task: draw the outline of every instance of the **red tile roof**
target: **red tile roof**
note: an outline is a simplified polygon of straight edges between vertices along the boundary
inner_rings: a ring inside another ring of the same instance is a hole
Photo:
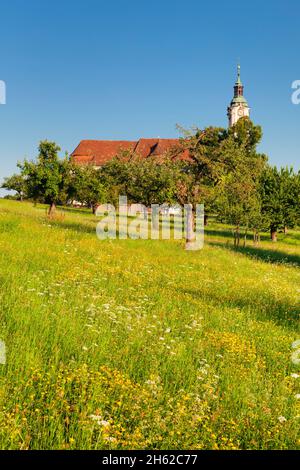
[[[162,155],[168,151],[170,150],[174,150],[177,148],[181,148],[180,144],[179,139],[158,139],[157,144],[152,153],[152,155]]]
[[[80,164],[91,164],[95,166],[101,166],[122,151],[128,150],[146,158],[150,156],[159,156],[164,154],[168,151],[177,147],[178,149],[178,156],[181,158],[185,158],[186,151],[183,150],[179,139],[146,139],[142,138],[137,141],[117,141],[95,140],[82,140],[71,155],[74,162]]]
[[[146,139],[142,138],[138,140],[134,151],[134,152],[139,155],[146,158],[152,154],[158,143],[158,139]]]
[[[117,155],[120,151],[129,150],[133,151],[136,145],[136,141],[122,141],[90,140],[82,140],[71,155],[75,163],[79,163],[85,164],[89,163],[96,166],[100,166]]]

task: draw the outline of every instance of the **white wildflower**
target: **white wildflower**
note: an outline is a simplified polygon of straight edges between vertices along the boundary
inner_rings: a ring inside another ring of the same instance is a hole
[[[145,383],[145,384],[150,385],[156,385],[156,382],[153,380],[147,380]]]
[[[109,427],[110,425],[109,421],[105,420],[101,420],[97,423],[100,425],[104,427]]]
[[[287,421],[287,419],[283,416],[279,416],[278,419],[280,423],[283,423]]]
[[[97,421],[98,422],[102,420],[103,419],[102,416],[93,414],[92,414],[88,416],[90,417],[88,418],[90,418],[94,421]]]

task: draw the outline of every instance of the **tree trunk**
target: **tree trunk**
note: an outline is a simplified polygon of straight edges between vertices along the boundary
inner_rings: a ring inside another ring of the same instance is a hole
[[[273,226],[271,228],[271,238],[272,242],[277,242],[277,228]]]
[[[56,206],[54,202],[51,202],[48,212],[48,216],[51,217],[54,215],[56,208]]]
[[[240,229],[239,225],[237,225],[234,233],[234,246],[237,247],[239,246],[240,242]]]
[[[247,229],[244,234],[244,238],[243,247],[245,248],[246,247],[247,237]]]
[[[208,215],[206,214],[204,214],[204,226],[207,226],[208,224]]]
[[[159,231],[159,227],[160,217],[159,211],[157,207],[153,207],[152,209],[151,216],[152,226],[153,230],[158,231]]]
[[[193,238],[194,220],[194,215],[192,210],[188,213],[187,220],[187,239],[186,241],[188,242],[192,240]]]
[[[284,226],[284,234],[286,235],[288,232],[288,227],[286,226]]]
[[[194,214],[193,209],[191,204],[188,204],[189,207],[187,208],[186,217],[187,217],[186,222],[186,249],[189,249],[190,245],[192,245],[194,240]]]
[[[260,237],[258,230],[254,230],[253,235],[253,242],[255,246],[258,246],[259,245]]]
[[[92,205],[92,212],[95,216],[98,206],[100,205],[97,203],[93,204]]]

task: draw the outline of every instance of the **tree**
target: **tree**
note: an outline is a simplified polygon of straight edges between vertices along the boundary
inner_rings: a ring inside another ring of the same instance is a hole
[[[14,174],[10,177],[8,177],[4,178],[4,182],[3,182],[1,187],[5,189],[15,191],[17,194],[18,199],[21,201],[26,197],[27,190],[27,186],[26,181],[23,175],[19,174]]]
[[[217,212],[222,219],[235,226],[234,235],[234,242],[237,247],[240,244],[241,228],[244,227],[244,246],[246,242],[247,234],[250,229],[257,233],[260,227],[257,225],[260,219],[260,205],[259,190],[260,176],[265,164],[265,157],[255,153],[250,154],[246,151],[244,146],[240,145],[231,134],[222,145],[223,149],[224,161],[227,161],[222,178],[217,188],[217,192],[215,205]]]
[[[70,170],[69,165],[69,161],[67,157],[63,160],[59,159],[58,154],[60,147],[56,145],[56,143],[45,140],[39,143],[39,154],[36,162],[24,160],[24,162],[19,164],[18,165],[21,170],[21,175],[25,178],[29,197],[31,197],[35,200],[42,200],[49,205],[48,215],[53,215],[57,203],[61,202],[65,202],[68,196],[68,189],[66,186],[67,177]]]
[[[193,193],[198,202],[205,203],[205,222],[207,222],[208,212],[218,213],[236,225],[236,230],[239,243],[239,225],[246,223],[250,228],[250,218],[258,209],[257,191],[259,176],[267,160],[266,156],[256,153],[256,147],[262,136],[261,128],[253,124],[247,117],[238,121],[236,125],[229,129],[209,127],[203,130],[197,129],[194,134],[185,131],[185,136],[183,144],[189,155],[189,172],[194,174],[193,189],[189,191]]]
[[[208,213],[214,210],[215,197],[216,193],[216,188],[221,180],[224,172],[224,158],[221,150],[222,144],[226,139],[228,135],[227,130],[222,128],[209,127],[202,130],[197,128],[194,132],[182,130],[184,134],[182,143],[187,155],[185,175],[189,175],[189,178],[185,178],[186,184],[189,180],[189,196],[190,202],[194,205],[199,202],[205,204],[205,223],[207,223]]]
[[[232,136],[234,138],[238,145],[243,147],[248,154],[255,153],[257,145],[259,144],[262,138],[262,131],[261,126],[256,125],[247,117],[243,117],[236,122],[236,124],[228,129],[228,136]]]
[[[109,191],[110,202],[115,203],[115,198],[122,194],[127,196],[129,203],[138,203],[148,207],[152,205],[161,205],[166,204],[171,205],[188,203],[193,196],[193,190],[194,184],[192,183],[194,176],[186,171],[186,163],[176,159],[174,160],[171,155],[165,154],[164,156],[156,157],[143,158],[138,155],[125,153],[123,153],[103,166],[101,170]],[[159,221],[159,216],[157,208],[153,208],[152,217],[152,224],[153,228],[158,229]]]
[[[100,203],[105,202],[107,193],[104,185],[101,178],[101,174],[100,170],[98,170],[91,166],[79,166],[73,165],[70,177],[69,190],[69,194],[72,198],[77,200],[86,205],[92,208],[94,214],[97,208]]]
[[[175,203],[176,172],[174,163],[167,156],[159,160],[155,157],[150,157],[146,159],[134,154],[129,156],[126,152],[118,156],[107,163],[100,169],[106,186],[110,187],[110,194],[111,202],[116,202],[114,200],[116,193],[127,195],[129,203],[137,203],[144,204],[147,208],[152,204]]]
[[[270,231],[272,241],[277,242],[277,233],[280,228],[286,231],[288,227],[293,227],[299,219],[299,203],[300,195],[299,176],[294,173],[292,168],[282,168],[279,170],[275,167],[268,166],[262,174],[260,190],[262,201],[262,211],[265,217],[267,225]]]
[[[299,220],[299,207],[300,197],[299,174],[295,174],[292,168],[286,168],[280,168],[280,194],[282,209],[283,225],[283,229],[286,234],[288,228],[292,228],[296,225]]]

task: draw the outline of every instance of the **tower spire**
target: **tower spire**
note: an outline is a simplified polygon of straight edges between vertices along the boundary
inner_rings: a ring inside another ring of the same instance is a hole
[[[238,63],[237,68],[237,83],[240,84],[241,84],[240,72],[241,68],[240,63]]]
[[[249,117],[250,111],[249,107],[243,93],[244,93],[244,88],[241,81],[240,64],[238,61],[237,68],[237,79],[234,86],[234,96],[228,108],[227,113],[229,121],[229,127],[233,126],[240,118],[245,116]]]

